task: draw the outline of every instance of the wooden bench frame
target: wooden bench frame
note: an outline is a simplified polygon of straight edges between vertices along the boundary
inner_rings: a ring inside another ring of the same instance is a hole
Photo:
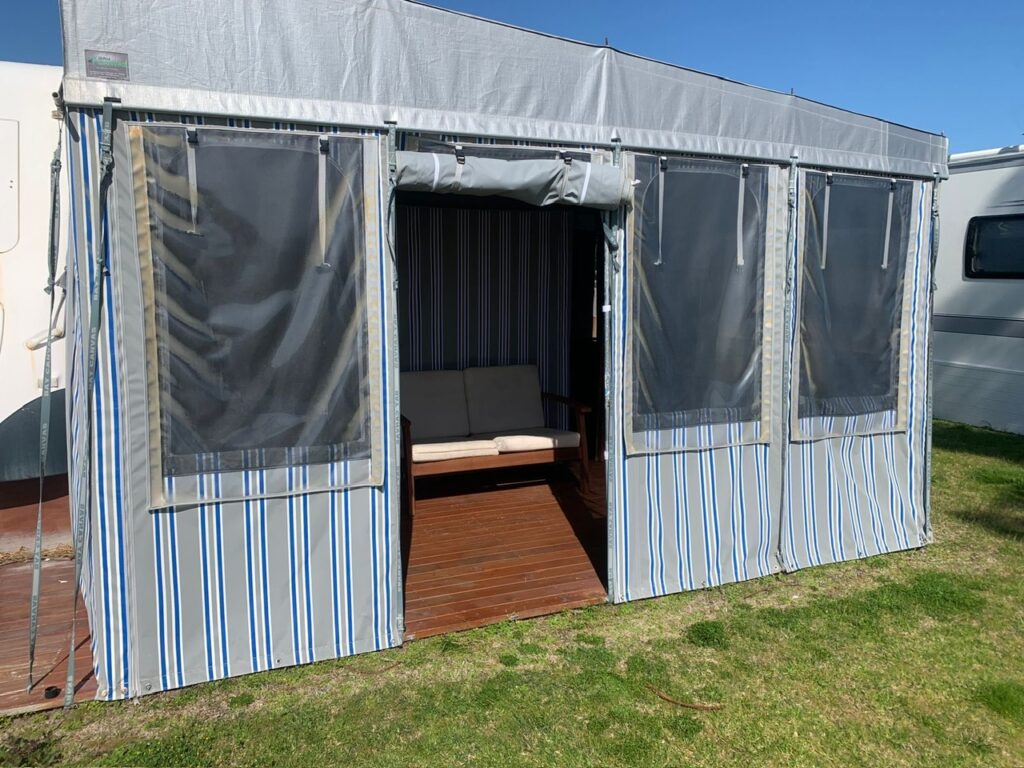
[[[423,462],[412,462],[412,452],[411,421],[403,415],[401,419],[403,473],[407,483],[410,515],[415,515],[415,481],[417,477],[442,475],[498,468],[568,462],[578,462],[580,466],[579,486],[585,491],[589,490],[589,456],[585,418],[592,410],[589,406],[573,399],[544,391],[542,399],[568,406],[575,413],[576,429],[580,437],[578,448],[558,448],[500,453],[496,455],[467,457]]]

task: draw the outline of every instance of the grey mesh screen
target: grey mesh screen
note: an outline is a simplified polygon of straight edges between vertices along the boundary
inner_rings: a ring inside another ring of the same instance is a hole
[[[635,214],[632,304],[633,340],[633,430],[637,431],[753,421],[761,415],[761,387],[763,294],[768,174],[767,167],[728,162],[673,158],[665,162],[650,156],[636,156],[636,175],[639,181]]]
[[[840,417],[896,410],[899,372],[899,338],[902,312],[905,269],[909,244],[912,201],[912,182],[835,174],[830,177],[824,173],[808,172],[805,176],[803,202],[806,206],[799,323],[800,345],[799,417]],[[889,214],[890,194],[892,198],[891,220]]]
[[[194,474],[202,469],[247,469],[363,458],[370,456],[370,430],[364,261],[362,143],[356,138],[331,137],[323,162],[317,135],[198,128],[190,160],[184,127],[146,127],[144,141],[151,230],[160,390],[161,449],[164,475]],[[321,247],[321,209],[324,213],[325,246]]]

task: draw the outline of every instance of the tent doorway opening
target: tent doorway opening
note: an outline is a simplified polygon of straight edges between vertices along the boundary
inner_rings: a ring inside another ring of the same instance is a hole
[[[604,242],[600,212],[569,206],[536,207],[506,198],[400,192],[394,205],[403,426],[403,488],[402,543],[406,639],[412,639],[481,626],[512,618],[526,618],[607,601],[607,507],[605,484],[604,328],[600,308],[604,291]]]

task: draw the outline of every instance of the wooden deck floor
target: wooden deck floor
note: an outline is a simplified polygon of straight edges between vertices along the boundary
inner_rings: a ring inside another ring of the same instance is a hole
[[[31,563],[19,563],[0,566],[0,715],[62,707],[67,670],[74,563],[68,559],[43,562],[35,672],[38,681],[31,692],[26,691],[28,664],[28,634],[32,568]],[[75,700],[79,702],[94,698],[97,684],[92,672],[91,641],[85,607],[80,597],[78,604],[77,638],[75,659],[77,683]],[[60,688],[60,695],[51,699],[44,698],[44,691],[49,686]]]
[[[406,640],[492,624],[510,618],[526,618],[604,602],[607,594],[604,580],[606,544],[603,488],[585,498],[578,493],[572,480],[555,468],[524,468],[417,480],[416,518],[406,521],[406,565],[405,600]],[[603,482],[600,466],[594,473],[596,486]]]
[[[528,618],[606,601],[605,573],[606,531],[601,466],[593,472],[599,490],[583,498],[571,479],[555,470],[525,468],[419,480],[415,521],[405,518],[403,550],[405,557],[406,639],[413,639],[490,624],[510,618]],[[26,691],[31,562],[0,565],[0,715],[61,707],[66,675],[74,565],[70,560],[50,560],[43,564],[36,666],[38,682],[31,693]],[[79,598],[76,701],[92,700],[97,689],[92,669],[89,628],[84,606]],[[49,685],[62,689],[57,698],[45,699],[43,693]]]

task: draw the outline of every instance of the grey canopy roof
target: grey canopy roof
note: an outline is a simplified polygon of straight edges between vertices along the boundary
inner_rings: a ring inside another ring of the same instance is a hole
[[[787,161],[795,152],[803,164],[918,176],[946,175],[947,142],[944,137],[618,51],[541,34],[404,0],[309,0],[299,3],[276,0],[170,0],[158,3],[112,0],[101,3],[62,0],[66,102],[79,105],[99,104],[106,96],[118,96],[129,109],[253,117],[321,124],[377,126],[394,119],[403,130],[607,146],[616,134],[626,147]]]

